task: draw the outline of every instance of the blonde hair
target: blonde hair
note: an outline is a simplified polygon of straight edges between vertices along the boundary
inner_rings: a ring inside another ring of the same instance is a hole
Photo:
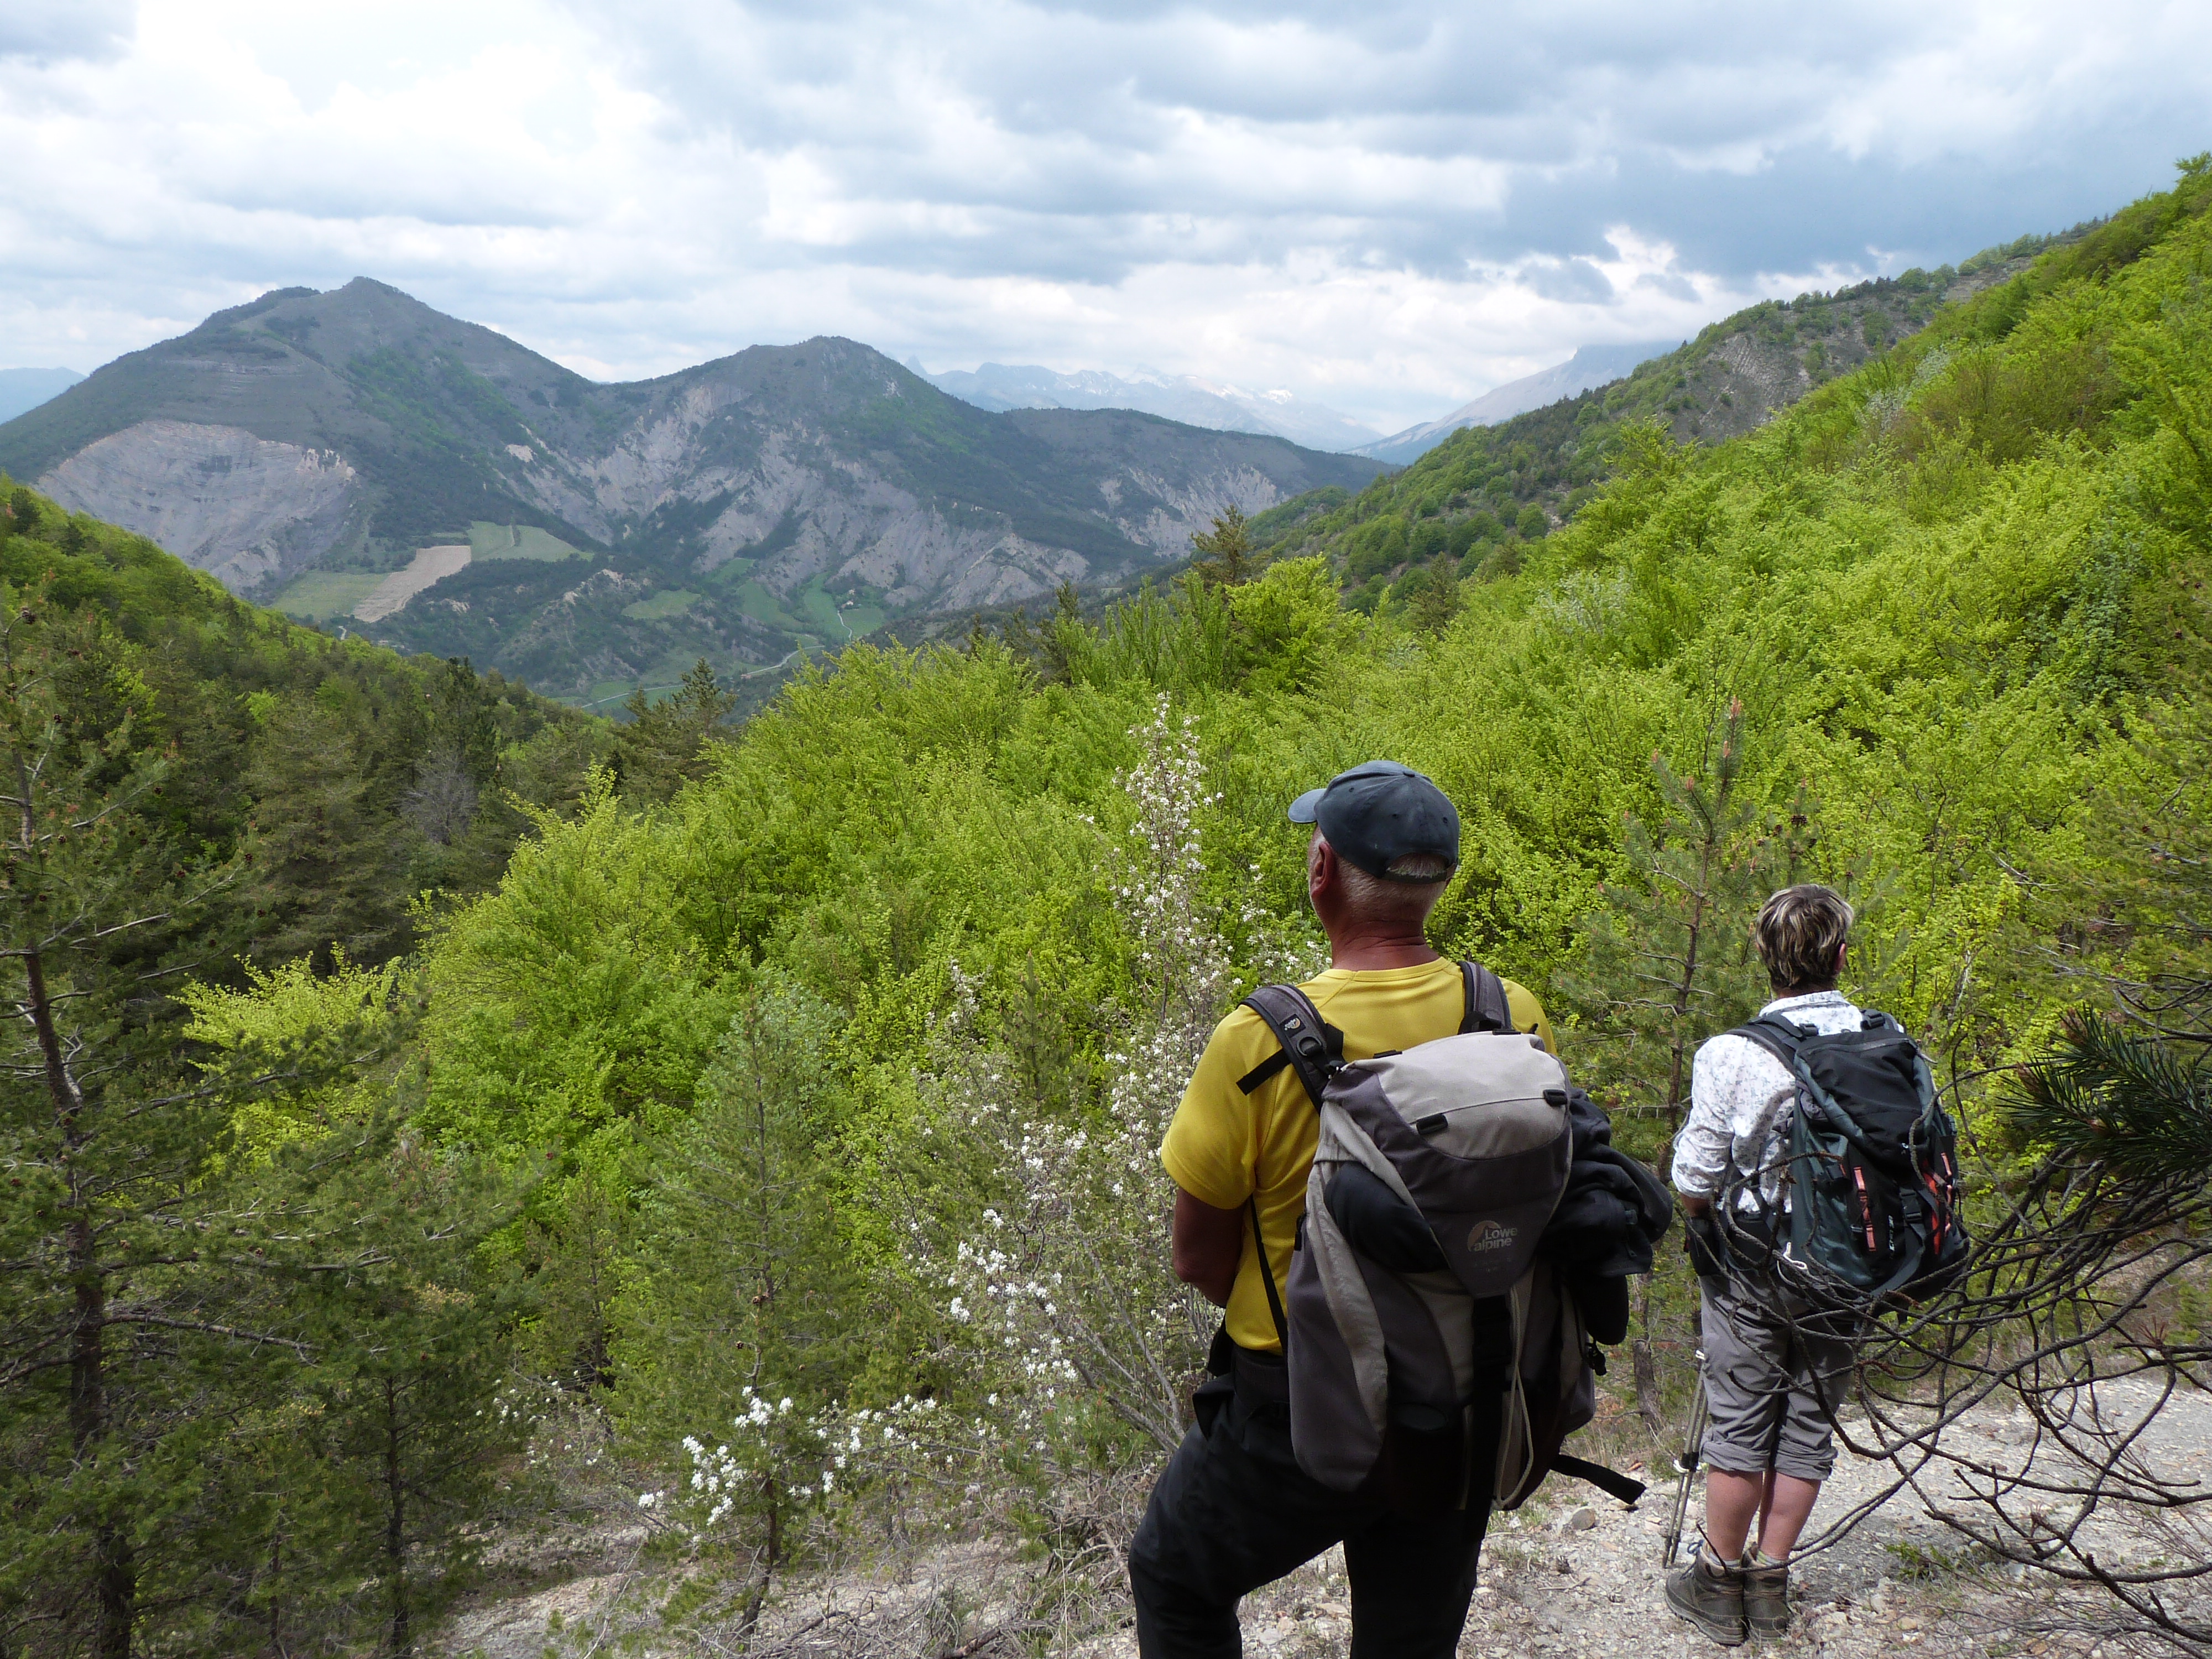
[[[1825,885],[1804,883],[1776,891],[1763,905],[1753,929],[1753,942],[1776,991],[1784,991],[1803,987],[1825,988],[1835,983],[1838,957],[1856,917],[1852,906],[1840,895]]]

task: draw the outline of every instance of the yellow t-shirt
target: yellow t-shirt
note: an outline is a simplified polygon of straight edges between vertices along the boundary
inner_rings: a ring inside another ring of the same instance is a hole
[[[1317,1112],[1294,1071],[1286,1066],[1246,1096],[1238,1083],[1280,1048],[1256,1012],[1241,1005],[1219,1024],[1204,1052],[1160,1149],[1163,1163],[1176,1186],[1203,1202],[1223,1209],[1241,1209],[1255,1195],[1278,1296],[1283,1294],[1317,1135]],[[1463,979],[1457,962],[1442,959],[1401,969],[1358,971],[1331,969],[1301,987],[1328,1024],[1344,1032],[1344,1057],[1356,1061],[1455,1034],[1465,1013]],[[1273,1352],[1280,1348],[1261,1279],[1249,1223],[1226,1317],[1231,1339],[1246,1348]],[[1515,1028],[1539,1034],[1551,1053],[1559,1052],[1545,1012],[1534,995],[1512,981],[1503,981]]]

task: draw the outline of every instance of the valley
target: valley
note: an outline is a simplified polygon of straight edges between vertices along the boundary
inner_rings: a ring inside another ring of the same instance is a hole
[[[627,417],[481,342],[414,373],[364,347],[337,396],[313,360],[222,345],[239,370],[137,367],[170,403],[92,376],[41,477],[100,444],[100,409],[193,428],[100,453],[98,477],[177,480],[177,524],[227,460],[264,508],[304,473],[338,531],[321,558],[259,578],[318,627],[260,606],[140,536],[11,479],[0,502],[8,890],[7,1273],[0,1277],[0,1632],[11,1655],[590,1655],[1127,1653],[1130,1534],[1189,1417],[1215,1323],[1179,1275],[1163,1134],[1224,1009],[1326,961],[1293,793],[1377,754],[1420,768],[1457,811],[1460,857],[1422,936],[1534,994],[1621,1152],[1666,1161],[1701,1043],[1753,1015],[1773,988],[1745,941],[1781,884],[1827,882],[1856,907],[1841,989],[1906,1025],[1957,1103],[1972,1272],[1878,1326],[1837,1418],[1852,1437],[1781,1654],[2094,1659],[2212,1627],[2199,1379],[2212,1326],[2211,931],[2201,925],[2212,848],[2212,155],[2094,228],[1982,266],[1762,311],[1606,388],[1449,438],[1400,473],[1306,489],[1277,444],[1105,410],[967,411],[915,392],[856,346],[758,354],[710,386],[647,386]],[[1632,1514],[1553,1479],[1485,1543],[1468,1653],[1710,1651],[1665,1621],[1654,1544],[1696,1378],[1700,1288],[1668,1241],[1573,1447],[1656,1486]],[[1098,604],[967,614],[957,648],[889,639],[1009,534],[1102,572],[1158,569],[1204,461],[1276,489],[1243,550]],[[1341,1650],[1351,1602],[1328,1557],[1245,1600],[1254,1645],[1291,1655]],[[1810,387],[1755,421],[1713,390],[1788,356]],[[1808,362],[1880,307],[1919,320],[1844,373]],[[907,501],[926,504],[971,563],[879,545]],[[710,641],[774,692],[757,706],[667,642]],[[778,684],[783,658],[836,635],[835,659]],[[554,702],[492,661],[571,689]]]

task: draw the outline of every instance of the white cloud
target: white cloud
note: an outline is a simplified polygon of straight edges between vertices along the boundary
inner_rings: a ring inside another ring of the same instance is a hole
[[[2107,209],[2158,183],[2173,155],[2203,148],[2212,72],[2212,13],[2120,0],[2086,31],[2077,8],[1991,0],[1947,9],[1889,0],[1846,8],[1628,4],[1049,4],[996,0],[732,5],[726,0],[405,0],[329,9],[273,0],[148,0],[137,9],[15,0],[0,26],[0,362],[96,363],[273,286],[374,275],[598,375],[656,374],[753,343],[836,331],[944,367],[988,359],[1128,372],[1140,367],[1293,389],[1395,428],[1597,341],[1677,337],[1753,298],[1946,257]]]

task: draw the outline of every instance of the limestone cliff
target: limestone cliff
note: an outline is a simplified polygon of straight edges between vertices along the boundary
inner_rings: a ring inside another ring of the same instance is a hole
[[[62,504],[135,531],[241,592],[272,586],[362,538],[364,504],[359,473],[336,452],[264,441],[241,428],[153,419],[90,443],[40,477],[36,487]]]

